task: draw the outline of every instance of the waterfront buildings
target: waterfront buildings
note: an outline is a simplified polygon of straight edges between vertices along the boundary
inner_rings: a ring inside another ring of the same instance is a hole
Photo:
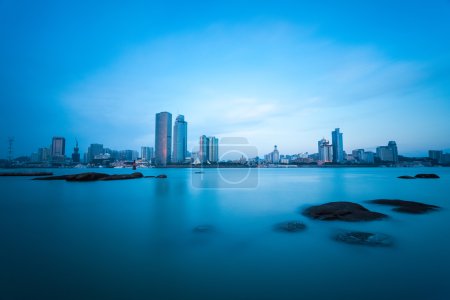
[[[87,163],[92,163],[96,157],[96,156],[101,155],[103,155],[105,152],[103,146],[103,144],[99,144],[95,143],[96,144],[92,144],[88,147],[87,158]]]
[[[277,164],[280,163],[280,154],[278,148],[277,150],[277,145],[274,145],[274,150],[270,153],[266,155],[265,156],[265,161],[269,163]]]
[[[72,162],[75,163],[80,163],[80,156],[78,144],[78,142],[76,139],[76,147],[75,145],[74,150],[72,154]]]
[[[52,139],[51,152],[52,162],[64,163],[65,159],[65,138],[63,137],[53,137]]]
[[[171,162],[171,155],[172,133],[172,115],[168,112],[161,112],[156,114],[155,127],[155,165],[160,166],[164,166]]]
[[[343,133],[341,133],[339,128],[336,128],[332,133],[332,141],[333,161],[335,163],[342,163],[344,160],[343,139]]]
[[[333,158],[333,150],[332,145],[330,145],[329,141],[324,138],[322,140],[318,141],[318,153],[319,157],[318,160],[322,162],[331,162]]]
[[[199,150],[198,157],[200,162],[203,163],[210,163],[217,162],[219,161],[218,154],[219,154],[218,139],[212,136],[208,137],[204,135],[203,134],[200,138],[199,143]]]
[[[428,153],[429,158],[435,162],[439,163],[442,162],[443,155],[443,151],[439,150],[429,150]]]
[[[376,155],[380,161],[397,163],[398,161],[398,151],[397,146],[395,141],[389,141],[388,145],[386,146],[381,146],[376,148]]]
[[[172,161],[175,163],[181,163],[185,162],[186,157],[187,153],[187,123],[184,119],[184,115],[179,115],[176,119],[174,124],[173,131],[173,154]]]
[[[150,162],[153,159],[154,155],[154,148],[152,147],[148,147],[144,146],[142,147],[141,148],[141,156],[140,156],[142,160]]]

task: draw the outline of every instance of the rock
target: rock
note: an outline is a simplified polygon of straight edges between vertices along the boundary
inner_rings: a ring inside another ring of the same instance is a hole
[[[417,178],[413,176],[404,175],[402,176],[397,177],[397,178],[402,179],[417,179]]]
[[[120,180],[133,179],[142,178],[144,177],[142,173],[138,172],[135,172],[131,174],[120,175],[122,174],[115,175],[111,175],[107,177],[99,179],[102,180],[106,181],[111,180]]]
[[[356,232],[351,231],[347,232],[340,232],[334,236],[335,240],[346,243],[351,244],[359,245],[374,246],[392,246],[394,240],[390,236],[383,234],[363,232]]]
[[[0,173],[0,176],[50,176],[54,174],[51,172],[16,172],[18,173],[12,172],[14,173]]]
[[[100,180],[104,181],[111,180],[118,180],[133,179],[142,178],[143,174],[139,172],[136,172],[132,174],[121,174],[111,175],[103,173],[90,172],[86,173],[74,174],[58,176],[42,177],[35,178],[32,180],[64,180],[72,182],[81,182],[96,181]]]
[[[277,231],[290,232],[296,232],[303,231],[305,228],[306,230],[306,226],[303,222],[297,221],[286,221],[288,222],[283,222],[275,225],[274,229]]]
[[[434,211],[440,208],[439,206],[431,205],[423,203],[411,201],[407,201],[395,199],[378,199],[369,201],[371,203],[375,203],[375,204],[395,206],[394,211],[406,213],[419,214],[425,213],[430,211]]]
[[[333,220],[350,221],[367,221],[378,220],[387,217],[387,216],[381,213],[371,211],[361,205],[355,203],[349,202],[332,202],[324,204],[310,207],[306,209],[303,214],[314,219],[329,221]]]
[[[167,178],[167,175],[163,174],[158,175],[154,177],[156,178]]]
[[[439,179],[440,177],[438,175],[434,174],[419,174],[415,175],[415,178],[426,179]]]
[[[193,230],[193,232],[198,233],[209,233],[214,231],[215,230],[214,226],[210,225],[198,225],[200,226],[196,226]]]

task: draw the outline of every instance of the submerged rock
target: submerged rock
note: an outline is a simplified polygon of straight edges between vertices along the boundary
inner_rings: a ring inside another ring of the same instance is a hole
[[[440,208],[439,206],[431,205],[423,203],[418,202],[401,200],[395,199],[378,199],[369,201],[371,203],[375,203],[375,204],[395,206],[394,211],[406,213],[418,214],[427,213],[427,212],[436,210]]]
[[[393,245],[393,239],[389,236],[384,234],[364,232],[352,231],[347,232],[340,232],[334,236],[335,240],[346,243],[351,244],[359,245],[374,246],[384,246],[384,247]]]
[[[158,175],[154,177],[156,178],[167,178],[167,175],[163,174]]]
[[[378,220],[387,217],[385,214],[380,213],[371,211],[361,205],[355,203],[349,202],[331,202],[324,204],[310,207],[304,210],[303,214],[314,219],[329,221],[333,220],[350,221],[367,221]]]
[[[211,225],[200,225],[193,228],[193,232],[198,233],[209,233],[215,231],[215,227]]]
[[[417,179],[417,178],[413,176],[403,175],[404,176],[399,176],[396,178],[403,179]]]
[[[51,172],[15,172],[11,172],[7,173],[0,173],[0,176],[50,176],[54,174]]]
[[[440,177],[438,175],[434,174],[419,174],[415,175],[415,178],[426,179],[439,179]]]
[[[88,172],[86,173],[74,174],[58,176],[40,177],[32,179],[35,180],[64,180],[74,182],[83,182],[103,180],[118,180],[133,179],[142,178],[144,174],[137,172],[130,174],[119,174],[111,175],[103,173]]]
[[[275,225],[274,228],[276,231],[291,232],[296,232],[303,231],[305,228],[306,230],[306,226],[303,222],[299,221],[286,221],[288,222],[283,222]]]

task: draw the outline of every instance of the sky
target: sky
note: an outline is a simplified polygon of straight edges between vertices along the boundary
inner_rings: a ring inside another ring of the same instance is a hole
[[[425,155],[428,149],[450,149],[450,0],[410,1],[160,1],[44,1],[0,0],[0,159],[7,156],[7,137],[14,136],[14,156],[28,155],[39,147],[49,146],[52,136],[63,136],[67,139],[66,154],[70,155],[77,139],[83,153],[91,143],[101,143],[110,148],[139,150],[141,146],[154,146],[155,113],[163,111],[184,115],[188,125],[188,149],[195,149],[200,135],[223,137],[245,137],[263,156],[277,145],[282,154],[317,152],[317,141],[324,137],[331,140],[331,131],[339,127],[344,134],[344,151],[360,148],[371,150],[392,140],[397,142],[400,155]]]

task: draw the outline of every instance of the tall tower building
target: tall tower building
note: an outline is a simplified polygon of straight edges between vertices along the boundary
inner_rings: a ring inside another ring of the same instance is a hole
[[[333,162],[336,163],[340,163],[344,161],[343,141],[343,133],[341,133],[339,128],[336,128],[332,133],[332,142],[333,158]]]
[[[199,159],[201,163],[203,163],[207,162],[209,157],[208,158],[209,148],[208,149],[209,140],[207,136],[203,135],[200,137],[199,144]]]
[[[211,162],[218,162],[219,160],[219,152],[218,142],[218,138],[212,137],[207,138],[209,139],[208,148],[209,148],[208,159]]]
[[[318,147],[319,161],[326,162],[331,162],[333,158],[332,144],[331,146],[329,143],[329,141],[323,138],[322,140],[318,141]]]
[[[52,161],[59,162],[64,162],[65,158],[65,138],[63,137],[53,137],[52,142],[51,149]]]
[[[172,115],[168,112],[161,112],[156,114],[155,135],[155,164],[159,166],[164,166],[171,162],[171,157],[172,131]]]
[[[180,163],[184,162],[186,158],[187,148],[187,123],[184,119],[184,115],[178,115],[175,122],[173,129],[174,130],[173,135],[173,155],[172,160],[176,163]]]
[[[80,156],[78,144],[78,142],[76,139],[76,147],[75,145],[74,150],[72,156],[72,162],[75,163],[80,163]]]
[[[395,141],[389,141],[388,143],[388,147],[391,149],[393,158],[393,160],[396,164],[398,161],[398,151],[397,146]]]
[[[280,157],[278,149],[277,148],[277,144],[276,146],[275,144],[274,149],[272,153],[272,163],[275,163],[276,164],[280,162]]]

